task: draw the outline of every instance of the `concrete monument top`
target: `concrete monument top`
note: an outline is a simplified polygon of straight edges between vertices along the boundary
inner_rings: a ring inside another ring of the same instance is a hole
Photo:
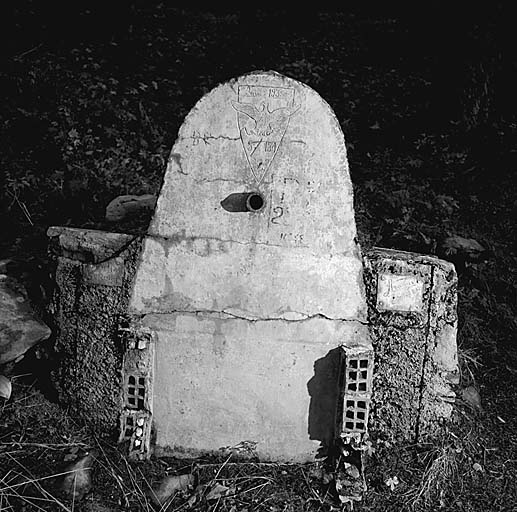
[[[356,239],[352,191],[344,140],[338,121],[328,104],[308,86],[273,72],[255,72],[218,86],[199,101],[185,119],[171,153],[164,181],[145,246],[142,271],[138,275],[132,305],[135,312],[178,311],[220,311],[246,318],[268,318],[301,319],[320,314],[333,319],[365,319],[366,310],[361,281],[362,263]]]
[[[254,72],[216,87],[196,104],[182,124],[168,163],[164,180],[136,272],[129,310],[155,336],[154,397],[153,414],[157,453],[207,451],[252,440],[262,458],[309,461],[323,444],[328,446],[334,435],[340,345],[345,344],[361,355],[371,350],[366,323],[366,307],[360,250],[357,244],[352,192],[344,138],[337,120],[329,105],[310,87],[273,72]],[[362,385],[371,387],[370,373]]]

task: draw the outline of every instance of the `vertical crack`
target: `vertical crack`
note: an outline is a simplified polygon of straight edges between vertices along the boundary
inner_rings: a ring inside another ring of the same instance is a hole
[[[422,412],[425,388],[426,372],[426,368],[430,355],[430,340],[431,324],[435,277],[435,270],[434,266],[431,266],[430,287],[429,300],[427,314],[427,325],[425,331],[425,349],[422,364],[422,370],[420,384],[420,393],[415,431],[415,442],[418,442],[420,435],[420,429],[422,421]]]

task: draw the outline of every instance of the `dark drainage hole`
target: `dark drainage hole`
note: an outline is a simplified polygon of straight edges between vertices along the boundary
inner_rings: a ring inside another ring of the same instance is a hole
[[[246,204],[248,211],[258,211],[262,209],[264,205],[264,198],[258,193],[250,193],[247,199]]]

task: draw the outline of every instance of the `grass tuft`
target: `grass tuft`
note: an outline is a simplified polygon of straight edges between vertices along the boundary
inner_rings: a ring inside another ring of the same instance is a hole
[[[420,506],[435,508],[441,508],[445,506],[448,498],[459,483],[459,469],[456,450],[450,446],[438,448],[434,448],[426,454],[427,466],[422,477],[419,485],[411,488],[406,492],[406,505],[411,509],[416,509]]]

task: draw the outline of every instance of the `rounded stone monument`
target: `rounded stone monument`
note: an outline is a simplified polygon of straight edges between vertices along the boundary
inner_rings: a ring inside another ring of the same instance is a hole
[[[361,253],[356,238],[352,190],[342,130],[330,106],[310,87],[274,72],[254,72],[218,86],[199,101],[185,119],[172,150],[156,208],[136,270],[128,312],[150,336],[154,349],[153,375],[144,377],[151,400],[155,452],[187,455],[245,446],[264,460],[311,461],[319,450],[329,445],[336,434],[339,370],[343,346],[355,354],[371,350],[366,320],[367,309],[363,282]]]

